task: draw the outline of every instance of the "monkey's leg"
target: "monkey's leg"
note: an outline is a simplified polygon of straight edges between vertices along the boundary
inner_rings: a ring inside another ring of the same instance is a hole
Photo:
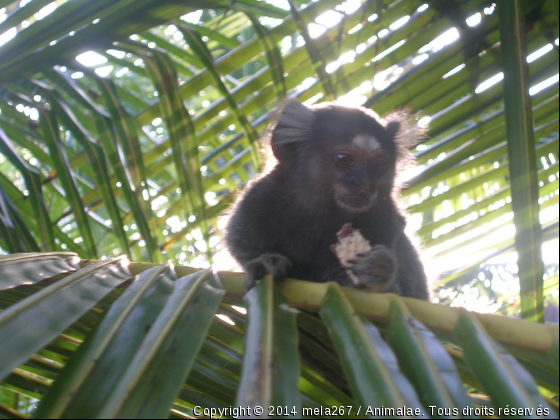
[[[416,249],[412,244],[409,238],[405,234],[397,237],[394,245],[392,249],[394,254],[398,260],[398,268],[396,278],[389,291],[404,296],[427,300],[431,299],[428,285],[428,280],[423,265]]]
[[[275,281],[283,281],[287,275],[288,270],[291,268],[292,264],[288,259],[288,258],[280,254],[263,254],[258,257],[248,262],[245,266],[246,276],[244,282],[244,289],[249,290],[256,285],[256,281],[263,278],[266,274],[272,274]]]
[[[391,251],[383,245],[374,245],[371,250],[357,255],[353,260],[348,262],[352,265],[348,268],[354,276],[360,281],[354,286],[358,288],[363,287],[373,291],[380,292],[387,291],[391,286],[396,276],[397,268],[397,262],[395,257]]]

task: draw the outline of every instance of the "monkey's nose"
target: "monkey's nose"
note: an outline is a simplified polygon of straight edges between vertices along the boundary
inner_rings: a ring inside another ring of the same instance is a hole
[[[363,177],[358,175],[354,175],[354,176],[349,177],[348,182],[350,186],[355,187],[361,187],[363,184]]]

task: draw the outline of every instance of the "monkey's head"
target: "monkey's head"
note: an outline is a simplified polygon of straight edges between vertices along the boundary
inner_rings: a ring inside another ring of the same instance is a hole
[[[271,147],[279,165],[290,178],[296,191],[309,205],[318,208],[334,203],[338,207],[350,213],[364,213],[381,201],[389,199],[393,190],[397,161],[403,157],[405,149],[397,139],[401,126],[401,122],[381,120],[375,113],[364,108],[352,108],[330,103],[322,104],[308,108],[295,100],[289,100],[285,104],[279,116],[278,122],[271,135]]]

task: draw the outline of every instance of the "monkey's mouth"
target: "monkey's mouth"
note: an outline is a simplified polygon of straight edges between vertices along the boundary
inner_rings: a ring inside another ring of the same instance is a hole
[[[338,193],[335,195],[337,203],[339,206],[348,211],[355,212],[364,212],[370,209],[374,202],[377,192],[371,194],[362,193],[354,194],[344,194]]]

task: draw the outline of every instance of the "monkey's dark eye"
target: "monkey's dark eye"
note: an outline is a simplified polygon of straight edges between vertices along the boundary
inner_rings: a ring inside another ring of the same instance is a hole
[[[355,163],[353,159],[350,155],[342,153],[336,155],[336,161],[339,165],[344,166],[346,167],[351,166]]]
[[[387,167],[386,161],[378,160],[372,163],[372,168],[374,172],[379,173],[384,172]]]

